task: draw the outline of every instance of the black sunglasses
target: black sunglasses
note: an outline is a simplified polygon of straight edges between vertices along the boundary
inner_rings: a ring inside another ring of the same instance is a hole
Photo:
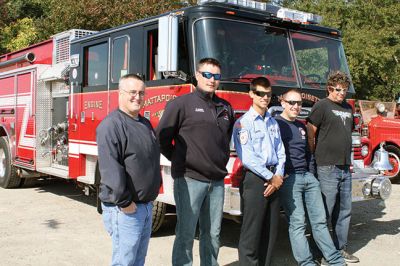
[[[339,93],[341,93],[346,94],[348,90],[349,89],[342,89],[333,87],[329,87]]]
[[[199,72],[204,78],[211,79],[213,76],[214,78],[214,80],[220,80],[221,78],[221,74],[215,74],[208,72]]]
[[[286,101],[288,100],[282,100],[288,103],[289,105],[294,106],[296,103],[298,106],[302,106],[302,101],[298,101],[290,100]]]
[[[264,97],[266,96],[270,97],[272,96],[272,92],[271,91],[265,92],[267,91],[262,91],[254,90],[253,93],[258,96],[260,97]]]

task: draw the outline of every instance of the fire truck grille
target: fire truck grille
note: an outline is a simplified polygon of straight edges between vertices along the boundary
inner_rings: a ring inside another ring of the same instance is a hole
[[[354,147],[354,145],[352,149],[353,149],[354,160],[362,160],[363,158],[361,154],[361,147]]]
[[[68,35],[67,37],[61,38],[56,41],[56,63],[66,62],[69,61],[70,48],[69,37]]]
[[[60,34],[55,37],[55,52],[56,50],[55,59],[54,63],[58,64],[56,63],[68,62],[70,58],[70,41],[74,39],[80,38],[84,36],[96,33],[96,31],[92,31],[76,29],[74,29]]]

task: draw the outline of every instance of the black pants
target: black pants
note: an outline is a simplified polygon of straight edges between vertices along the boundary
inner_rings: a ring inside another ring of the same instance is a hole
[[[249,171],[247,171],[241,185],[240,190],[242,206],[243,217],[240,237],[238,249],[239,249],[239,265],[243,266],[260,265],[270,265],[274,246],[277,238],[280,207],[280,204],[277,192],[266,198],[264,197],[263,193],[265,189],[264,184],[264,180]]]

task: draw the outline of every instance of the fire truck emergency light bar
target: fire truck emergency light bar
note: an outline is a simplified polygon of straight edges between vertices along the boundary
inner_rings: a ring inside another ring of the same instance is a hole
[[[322,22],[322,18],[321,16],[310,13],[300,11],[281,7],[276,13],[275,16],[284,20],[302,23],[307,24],[318,24]],[[198,0],[199,5],[212,2],[217,3],[224,3],[239,6],[251,8],[263,11],[267,11],[267,3],[259,2],[251,0]]]

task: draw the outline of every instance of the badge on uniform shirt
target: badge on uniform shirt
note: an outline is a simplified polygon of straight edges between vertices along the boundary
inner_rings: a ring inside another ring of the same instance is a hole
[[[302,127],[300,127],[298,128],[302,137],[302,139],[305,139],[306,132],[305,131]]]
[[[239,135],[239,139],[241,144],[244,145],[247,143],[249,137],[248,132],[247,130],[242,130],[238,133]]]

